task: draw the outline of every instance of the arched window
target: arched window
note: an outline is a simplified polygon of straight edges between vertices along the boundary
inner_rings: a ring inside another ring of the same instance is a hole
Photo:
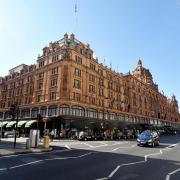
[[[103,115],[104,117],[103,113],[104,115],[103,111],[99,111],[98,113],[98,117],[99,119],[103,119]]]
[[[30,109],[22,109],[21,112],[21,117],[24,118],[29,118],[30,116]]]
[[[109,119],[109,114],[110,113],[106,112],[104,114],[104,119],[107,120]]]
[[[38,107],[36,107],[32,109],[31,114],[32,119],[33,118],[37,118],[38,111],[39,111]]]
[[[76,116],[84,116],[84,109],[82,107],[78,106],[72,106],[71,109],[71,115]]]
[[[124,122],[125,121],[124,117],[125,116],[121,114],[117,114],[117,120]]]
[[[61,105],[59,108],[60,115],[70,115],[70,109],[68,105]]]
[[[57,109],[58,109],[57,105],[51,105],[53,106],[49,106],[48,111],[48,116],[56,116],[57,114]]]
[[[97,111],[94,109],[87,109],[86,112],[86,116],[90,118],[97,118]]]
[[[125,117],[125,122],[129,122],[129,118],[126,114]]]
[[[45,106],[41,107],[40,112],[41,116],[44,117],[46,116],[47,108],[48,107]]]
[[[110,113],[109,116],[110,121],[111,120],[115,120],[116,115],[114,114],[116,113]]]

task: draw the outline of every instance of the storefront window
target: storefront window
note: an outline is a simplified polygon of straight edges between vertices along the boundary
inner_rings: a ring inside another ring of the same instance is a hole
[[[38,110],[38,108],[33,108],[31,114],[32,119],[33,118],[37,118]]]
[[[41,116],[44,117],[46,116],[47,107],[45,106],[43,107],[41,107],[40,112]]]
[[[84,109],[82,107],[78,106],[72,106],[71,113],[73,116],[84,116]]]
[[[29,118],[30,116],[30,109],[23,109],[21,112],[21,117],[24,118]]]
[[[111,120],[115,120],[115,113],[110,113],[109,116],[110,121]]]
[[[98,113],[98,117],[99,119],[103,119],[103,111],[99,111]]]
[[[93,118],[97,118],[97,111],[94,109],[87,109],[86,114],[87,117]]]
[[[60,115],[70,115],[70,109],[68,105],[61,105],[60,108]]]
[[[48,109],[48,116],[56,116],[57,114],[57,106],[55,104],[54,106],[50,106]]]

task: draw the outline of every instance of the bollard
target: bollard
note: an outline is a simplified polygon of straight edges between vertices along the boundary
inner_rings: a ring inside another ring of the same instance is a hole
[[[49,148],[49,136],[45,136],[44,139],[44,148]]]
[[[30,140],[29,137],[26,141],[26,149],[30,149]]]

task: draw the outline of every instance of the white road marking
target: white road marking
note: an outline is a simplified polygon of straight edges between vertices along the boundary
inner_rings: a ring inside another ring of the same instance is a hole
[[[0,171],[6,171],[8,169],[6,168],[1,168]]]
[[[176,144],[169,145],[169,146],[163,149],[161,149],[160,148],[159,153],[148,154],[144,156],[144,160],[143,161],[139,161],[125,164],[121,164],[116,167],[110,174],[108,177],[100,178],[101,179],[97,179],[95,180],[100,180],[105,178],[108,179],[112,177],[113,177],[114,174],[118,171],[120,167],[132,165],[137,164],[146,163],[148,159],[149,156],[153,156],[161,154],[163,154],[163,151],[169,150],[173,147],[174,147],[180,143],[176,143]],[[173,174],[174,174],[179,171],[180,171],[180,168],[172,172],[168,173],[168,175],[167,175],[165,180],[170,180],[170,176]],[[114,149],[114,150],[118,150],[116,149],[118,148]]]
[[[132,148],[136,146],[134,145],[129,146],[131,147],[126,146],[122,147],[124,146],[120,147],[118,147],[114,149],[113,149],[109,152],[113,152],[119,150],[117,149],[121,149]]]
[[[164,180],[170,180],[171,175],[172,175],[180,171],[180,167],[179,169],[177,169],[171,172],[166,175],[166,179]]]
[[[61,160],[74,159],[81,158],[87,156],[91,154],[98,153],[96,152],[88,152],[90,153],[86,153],[78,156],[66,157],[53,158],[41,160],[34,161],[27,163],[22,164],[15,166],[14,166],[7,168],[1,168],[0,171],[4,171],[8,169],[9,169],[9,170],[18,168],[30,165],[35,164],[46,161]]]
[[[110,178],[117,172],[120,167],[119,164],[111,173],[108,177],[109,178]]]
[[[26,163],[19,165],[10,167],[9,169],[15,169],[21,167],[27,166],[32,164],[36,164],[44,161],[42,160],[37,160],[39,161],[34,161],[27,163]]]
[[[66,148],[70,150],[72,149],[67,145],[65,145]]]
[[[84,142],[83,144],[91,148],[93,148],[95,147],[89,144]]]

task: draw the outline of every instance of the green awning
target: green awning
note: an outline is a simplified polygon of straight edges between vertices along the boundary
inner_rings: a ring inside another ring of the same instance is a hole
[[[37,122],[37,120],[31,120],[27,122],[25,126],[25,128],[29,128],[32,124]]]
[[[24,125],[24,124],[28,122],[24,120],[21,121],[19,121],[17,126],[20,127]]]
[[[16,121],[10,121],[6,126],[6,128],[10,128],[11,127],[15,124],[16,124]]]
[[[0,121],[0,128],[9,123],[11,121]]]

